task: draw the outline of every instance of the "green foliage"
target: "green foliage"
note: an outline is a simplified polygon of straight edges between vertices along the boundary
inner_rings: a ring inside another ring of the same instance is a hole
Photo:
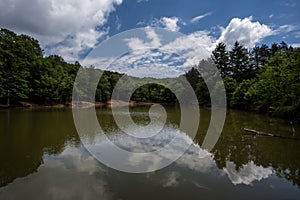
[[[236,41],[231,50],[227,51],[225,43],[219,43],[212,53],[211,59],[201,61],[184,75],[179,77],[177,81],[173,79],[164,79],[166,84],[160,84],[159,80],[148,78],[139,79],[114,72],[104,71],[90,67],[82,67],[78,61],[73,64],[65,62],[62,57],[55,55],[44,57],[38,41],[26,35],[18,35],[6,29],[0,29],[0,103],[16,103],[24,100],[42,104],[62,103],[71,102],[73,87],[79,100],[93,101],[90,96],[94,95],[92,88],[96,88],[95,101],[105,102],[111,99],[114,88],[123,75],[126,79],[121,81],[127,81],[124,89],[118,91],[117,96],[127,94],[141,82],[145,83],[135,91],[130,100],[134,101],[176,103],[176,96],[167,88],[171,85],[176,89],[176,94],[184,95],[185,86],[179,79],[185,77],[195,91],[200,105],[210,104],[210,96],[207,85],[212,88],[211,95],[218,94],[223,87],[223,83],[214,81],[217,74],[212,65],[216,65],[223,79],[227,97],[227,102],[230,107],[271,113],[292,119],[300,117],[300,50],[289,47],[286,43],[274,44],[270,47],[266,45],[257,46],[249,51]],[[79,68],[82,72],[78,78],[82,85],[73,85]],[[147,84],[150,80],[154,84]],[[96,80],[101,76],[100,81]]]
[[[268,62],[262,70],[262,73],[258,77],[258,81],[251,86],[249,90],[246,94],[253,102],[253,109],[261,111],[272,112],[277,115],[281,115],[287,117],[293,118],[299,116],[300,106],[300,49],[297,49],[293,52],[277,52]]]
[[[249,109],[250,104],[251,106],[249,99],[246,94],[249,89],[253,83],[255,81],[253,80],[245,80],[241,82],[233,93],[232,96],[230,103],[230,106],[233,107],[243,109]]]
[[[199,82],[200,78],[200,72],[194,67],[192,67],[189,71],[185,73],[185,76],[188,81],[194,90],[195,90],[198,82]]]
[[[0,98],[4,99],[9,97],[13,101],[20,99],[28,99],[31,91],[30,84],[30,70],[32,62],[36,59],[42,56],[41,52],[42,52],[37,41],[32,38],[28,36],[22,35],[19,36],[12,32],[6,29],[0,29],[0,50],[1,72],[1,76],[0,81],[2,88],[0,92]]]
[[[267,45],[263,44],[264,45],[254,47],[251,52],[250,55],[250,63],[251,67],[255,72],[261,68],[267,61],[270,57],[271,55],[271,51]]]
[[[176,102],[176,98],[174,94],[167,88],[162,85],[156,84],[146,84],[136,90],[133,95],[132,98],[133,101],[144,102],[166,103],[174,103]]]
[[[230,102],[232,98],[233,94],[234,93],[236,89],[238,84],[237,84],[236,80],[231,77],[226,77],[223,79],[225,90],[226,90],[227,104],[230,105]]]
[[[226,91],[227,101],[230,107],[242,109],[248,109],[263,112],[268,112],[277,115],[290,118],[295,118],[299,117],[300,92],[300,75],[299,71],[300,61],[299,49],[295,49],[288,46],[284,41],[279,44],[274,43],[270,48],[266,45],[257,46],[249,51],[237,42],[236,42],[231,50],[227,53],[225,44],[221,43],[218,44],[212,54],[212,58],[222,75]],[[199,97],[204,103],[207,102],[208,95],[204,93],[201,94],[198,92]],[[199,91],[202,86],[202,90],[204,89],[203,83],[199,81]],[[206,101],[202,100],[206,97]],[[227,58],[229,54],[229,61]]]
[[[210,96],[208,88],[203,78],[201,78],[197,85],[195,92],[198,99],[199,104],[202,106],[207,105],[211,103],[210,98]]]
[[[3,104],[9,98],[12,103],[15,103],[22,100],[27,100],[39,103],[55,103],[64,102],[70,100],[70,95],[78,66],[73,65],[66,63],[60,56],[50,56],[46,58],[43,57],[41,48],[37,40],[25,35],[18,35],[6,29],[1,29],[0,34],[0,66],[1,70],[0,75],[0,82],[1,86],[0,93],[0,100]]]
[[[215,49],[212,53],[212,59],[216,65],[216,66],[219,70],[222,78],[224,78],[232,74],[232,72],[230,68],[229,58],[229,54],[227,50],[226,49],[226,45],[223,43],[218,43]]]
[[[249,61],[248,50],[241,45],[236,41],[232,49],[229,53],[230,59],[230,64],[232,69],[233,77],[238,82],[242,82],[243,80],[252,78],[251,69],[249,63]]]

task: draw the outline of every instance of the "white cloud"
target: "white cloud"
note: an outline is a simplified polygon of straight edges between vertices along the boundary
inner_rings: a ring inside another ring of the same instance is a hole
[[[213,170],[216,166],[215,162],[211,153],[206,150],[202,149],[198,144],[194,143],[190,146],[190,147],[185,153],[185,154],[176,161],[176,164],[182,167],[186,167],[192,170],[203,173],[207,173]]]
[[[295,38],[300,38],[300,31],[299,31],[295,33]]]
[[[179,31],[180,27],[177,24],[179,20],[177,17],[167,18],[169,17],[164,17],[161,19],[163,26],[164,24],[165,28],[171,31]]]
[[[250,161],[250,162],[246,164],[241,168],[240,168],[238,172],[235,168],[236,168],[235,164],[232,162],[226,162],[226,167],[224,170],[225,172],[228,176],[231,181],[234,185],[241,184],[249,185],[254,181],[259,181],[267,178],[273,173],[271,168],[263,168],[265,167],[255,165],[253,161]]]
[[[278,27],[278,28],[273,31],[274,36],[275,35],[278,34],[287,33],[295,30],[298,29],[297,26],[286,24],[287,25],[282,25]]]
[[[99,38],[107,34],[109,30],[104,30],[99,32],[93,29],[88,30],[76,33],[74,35],[72,38],[68,38],[64,40],[64,41],[61,45],[55,46],[51,48],[51,53],[61,55],[63,56],[63,58],[69,61],[74,61],[74,59],[78,59],[79,54],[83,51],[94,47],[97,42]]]
[[[212,36],[210,31],[197,31],[187,35],[182,35],[171,41],[167,39],[168,35],[167,33],[161,33],[161,30],[156,32],[155,28],[149,27],[145,28],[146,37],[142,34],[138,34],[131,37],[127,36],[122,40],[130,53],[126,54],[114,61],[113,65],[110,66],[109,70],[111,70],[129,74],[133,76],[144,77],[154,77],[158,78],[167,77],[176,77],[189,70],[192,66],[197,64],[203,59],[210,57],[210,53],[218,42],[225,42],[228,46],[233,45],[236,40],[248,48],[255,46],[256,43],[260,41],[266,36],[278,34],[283,30],[290,31],[295,29],[295,27],[289,25],[280,27],[274,30],[267,26],[258,22],[252,22],[252,17],[242,19],[236,18],[231,20],[227,27],[222,28],[221,35],[218,39]],[[112,58],[100,59],[100,65],[107,62],[102,60],[112,61]],[[154,23],[162,25],[163,18],[162,18],[153,22]],[[94,63],[95,67],[99,65],[98,63]],[[157,51],[153,51],[153,49],[157,49]],[[92,61],[88,63],[92,63],[96,60]],[[178,34],[169,32],[172,34]]]
[[[210,12],[206,13],[202,15],[197,16],[192,19],[191,18],[191,23],[193,23],[197,22],[202,19],[212,14],[213,13]]]
[[[151,27],[161,27],[171,31],[179,31],[180,29],[179,25],[177,24],[181,21],[180,20],[179,18],[174,16],[175,17],[161,17],[160,19],[156,18],[152,19],[150,23],[146,23],[145,21],[138,22],[137,25],[139,26],[143,26],[147,25]]]
[[[1,191],[1,199],[60,199],[71,200],[75,198],[82,199],[93,199],[97,197],[101,199],[113,199],[113,195],[107,186],[108,183],[103,176],[107,171],[99,165],[99,163],[92,156],[78,148],[67,146],[64,151],[57,155],[46,155],[43,159],[43,164],[38,169],[38,173],[34,173],[27,176],[26,180],[22,178],[16,179],[13,183],[8,185],[5,189]]]
[[[291,7],[295,7],[297,4],[295,0],[285,0],[284,2],[284,6]]]
[[[184,62],[183,67],[187,68],[199,63],[202,59],[206,59],[210,56],[209,52],[214,48],[215,44],[215,40],[213,37],[209,36],[209,33],[205,31],[198,31],[185,36],[183,36],[178,38],[172,42],[163,46],[161,50],[169,51],[173,51],[177,52],[177,54],[187,59],[185,63]]]
[[[161,46],[160,38],[155,32],[152,28],[146,28],[146,32],[147,38],[151,40],[150,42],[146,42],[139,38],[131,38],[125,39],[125,43],[126,41],[128,46],[132,51],[135,51],[141,49],[158,48]]]
[[[94,67],[99,69],[106,70],[110,63],[111,63],[116,59],[113,57],[95,57],[97,58],[90,57],[86,57],[85,59],[81,61],[82,66],[94,66]]]
[[[300,43],[294,43],[290,44],[292,47],[296,48],[300,48]]]
[[[137,3],[148,2],[150,1],[148,0],[137,0]]]
[[[222,32],[220,37],[217,42],[223,42],[230,46],[231,45],[233,45],[235,41],[239,41],[242,44],[247,48],[251,48],[251,47],[255,46],[256,43],[260,41],[264,38],[273,34],[275,33],[271,30],[271,28],[264,24],[262,24],[258,22],[252,22],[252,17],[248,17],[243,19],[237,18],[233,18],[230,22],[227,27],[222,29]]]
[[[118,5],[122,3],[122,0],[87,0],[83,1],[79,0],[29,0],[25,1],[13,0],[5,0],[0,2],[0,24],[15,31],[29,34],[34,36],[41,42],[43,46],[57,46],[53,49],[53,53],[60,53],[63,57],[67,57],[68,60],[73,60],[78,58],[78,53],[84,49],[93,47],[97,42],[98,37],[105,35],[107,30],[96,31],[96,26],[101,26],[105,23],[110,12],[114,11],[114,5]]]
[[[142,38],[138,37],[128,38],[124,40],[131,52],[131,53],[123,56],[117,60],[110,66],[110,70],[117,71],[134,76],[143,77],[154,77],[158,78],[169,77],[176,77],[189,70],[193,65],[198,64],[198,62],[209,57],[210,55],[209,51],[213,49],[215,45],[215,39],[209,36],[208,32],[202,31],[195,32],[189,35],[183,35],[172,41],[163,43],[164,40],[167,35],[158,35],[153,28],[147,27],[146,32],[147,38]]]
[[[163,187],[175,187],[179,185],[179,181],[178,179],[180,178],[180,174],[178,172],[174,171],[170,172],[169,172],[163,180],[163,184],[162,182]]]
[[[215,47],[215,39],[208,35],[208,32],[202,31],[195,32],[189,35],[183,35],[175,39],[170,41],[166,40],[168,36],[167,32],[158,34],[154,28],[148,27],[145,29],[146,37],[142,35],[131,37],[126,36],[123,40],[128,49],[129,52],[115,59],[107,57],[101,58],[87,58],[83,64],[88,65],[93,65],[99,68],[104,69],[107,64],[111,62],[108,70],[116,71],[121,73],[125,73],[132,76],[141,77],[153,77],[157,78],[172,77],[177,77],[190,69],[194,65],[199,63],[203,59],[210,57],[210,51]]]

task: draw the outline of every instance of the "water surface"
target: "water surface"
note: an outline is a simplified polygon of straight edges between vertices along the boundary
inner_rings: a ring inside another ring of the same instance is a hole
[[[8,110],[0,110],[0,199],[126,199],[225,199],[229,198],[238,199],[265,199],[266,197],[274,199],[300,199],[300,140],[266,137],[256,137],[246,134],[240,129],[245,127],[288,137],[300,138],[300,125],[294,125],[295,132],[292,131],[291,124],[286,121],[252,113],[237,111],[228,111],[223,132],[213,150],[209,152],[200,148],[209,124],[210,110],[201,110],[201,116],[200,127],[192,145],[181,158],[166,168],[151,173],[139,174],[130,174],[117,171],[107,167],[99,162],[83,147],[74,125],[71,109],[12,109]],[[138,152],[153,150],[165,144],[178,129],[180,118],[180,109],[176,107],[167,107],[168,118],[162,137],[155,141],[142,143],[138,146],[117,128],[109,108],[96,109],[99,122],[109,138],[122,148]],[[146,125],[149,121],[148,112],[149,107],[136,107],[131,109],[131,114],[135,122]],[[188,135],[182,133],[182,142],[191,140]],[[135,162],[134,158],[130,158],[131,164]],[[149,164],[156,163],[149,159]],[[181,148],[179,143],[176,148]]]

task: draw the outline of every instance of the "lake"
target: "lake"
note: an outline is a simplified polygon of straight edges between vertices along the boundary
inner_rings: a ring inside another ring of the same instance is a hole
[[[49,108],[37,109],[23,109],[18,108],[0,110],[0,199],[6,200],[13,199],[89,199],[111,199],[115,200],[156,199],[300,199],[300,126],[296,124],[292,125],[287,121],[253,113],[240,111],[228,110],[223,131],[217,143],[210,152],[201,148],[210,120],[210,109],[200,109],[200,127],[194,140],[181,132],[183,140],[192,140],[192,145],[180,158],[170,165],[160,170],[148,173],[135,174],[122,172],[110,168],[95,159],[82,144],[75,127],[71,109],[66,108],[60,109]],[[123,135],[114,122],[110,108],[97,108],[97,115],[99,123],[108,136],[122,148],[137,151],[153,150],[164,143],[149,144],[144,143],[134,150],[132,141]],[[166,106],[167,116],[166,128],[162,131],[165,139],[177,132],[180,121],[180,109],[175,106]],[[140,106],[131,108],[131,116],[136,123],[143,124],[149,123],[148,106]],[[245,127],[264,132],[280,135],[285,137],[268,137],[248,135],[241,129]],[[131,160],[133,164],[136,160]]]

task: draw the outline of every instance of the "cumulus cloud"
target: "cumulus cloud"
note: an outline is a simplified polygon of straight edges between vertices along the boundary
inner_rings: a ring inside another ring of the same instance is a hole
[[[235,41],[239,41],[242,44],[247,48],[251,48],[251,47],[255,46],[256,43],[260,41],[264,38],[273,34],[274,34],[271,28],[264,24],[262,24],[258,22],[254,22],[252,21],[252,17],[247,17],[243,19],[237,18],[233,18],[230,22],[227,27],[222,29],[222,32],[220,37],[217,42],[223,42],[230,46],[231,45],[233,45]]]
[[[128,48],[128,53],[123,55],[119,58],[115,58],[114,62],[109,66],[109,70],[116,71],[134,76],[143,77],[154,77],[158,78],[167,77],[176,77],[187,71],[193,66],[203,59],[210,57],[210,53],[218,42],[223,42],[230,46],[237,40],[246,47],[250,48],[267,36],[278,34],[285,30],[286,31],[296,30],[294,26],[282,26],[274,30],[267,26],[258,22],[253,22],[251,17],[242,19],[235,18],[224,28],[222,28],[221,35],[218,39],[212,36],[210,31],[198,31],[185,35],[174,32],[175,28],[168,28],[169,33],[163,33],[162,30],[147,26],[142,32],[138,32],[129,36],[128,34],[118,43],[125,43],[113,49],[122,49],[122,45]],[[102,69],[114,60],[112,57],[98,58],[87,59],[87,63]],[[165,22],[172,18],[162,18],[152,23],[162,25],[164,20]],[[73,52],[72,48],[68,49],[64,48],[55,51],[66,51]],[[93,37],[88,37],[91,41],[87,44],[93,44]],[[81,46],[81,42],[77,42],[77,47]],[[177,21],[179,19],[172,17]],[[156,52],[152,50],[157,49]],[[174,38],[173,40],[169,38]]]
[[[224,170],[225,172],[228,176],[231,181],[234,185],[241,184],[249,185],[254,181],[259,181],[267,178],[273,173],[271,168],[263,168],[265,167],[255,165],[253,161],[250,161],[250,162],[246,164],[238,171],[235,169],[236,167],[234,163],[232,162],[226,162],[226,167]]]
[[[202,15],[197,16],[191,19],[191,23],[193,23],[197,22],[202,19],[212,14],[213,13],[209,12],[207,13],[206,13]]]
[[[177,17],[167,18],[169,17],[164,17],[161,19],[163,26],[164,24],[165,28],[171,31],[179,31],[180,27],[177,24],[179,20]]]
[[[147,24],[151,27],[161,27],[171,31],[179,31],[180,29],[179,25],[177,24],[181,21],[180,20],[179,18],[174,16],[175,17],[161,17],[160,19],[156,18],[153,19],[150,23],[140,22],[136,25],[141,25],[143,26]]]
[[[15,31],[32,35],[41,41],[43,46],[55,46],[52,53],[58,53],[66,57],[70,60],[77,59],[79,52],[87,48],[92,48],[97,43],[97,39],[107,33],[107,30],[97,30],[96,27],[101,26],[105,23],[110,12],[114,11],[114,6],[122,3],[122,0],[89,0],[83,1],[75,0],[29,0],[25,1],[13,0],[5,0],[0,2],[0,24]]]

